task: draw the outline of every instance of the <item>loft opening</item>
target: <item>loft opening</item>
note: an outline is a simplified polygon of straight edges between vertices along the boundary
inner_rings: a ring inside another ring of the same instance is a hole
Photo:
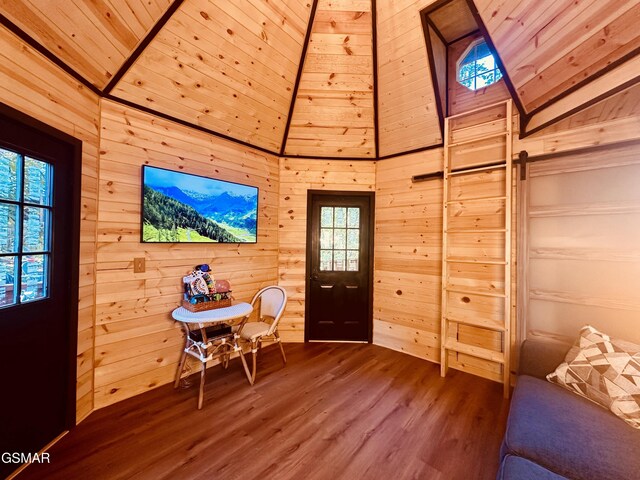
[[[465,0],[438,0],[420,12],[437,110],[440,121],[441,132],[444,139],[444,118],[469,111],[510,98],[508,77],[489,39],[485,34],[484,26],[472,2]]]

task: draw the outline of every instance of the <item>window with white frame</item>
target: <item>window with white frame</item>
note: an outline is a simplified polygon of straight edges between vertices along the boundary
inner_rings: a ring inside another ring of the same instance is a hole
[[[478,39],[467,48],[457,63],[457,81],[462,85],[474,91],[491,85],[499,81],[502,77],[502,73],[498,67],[493,54],[486,43],[483,39]]]

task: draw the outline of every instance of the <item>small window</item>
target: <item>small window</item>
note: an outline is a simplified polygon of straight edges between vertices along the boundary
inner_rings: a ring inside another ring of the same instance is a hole
[[[460,84],[474,91],[488,86],[497,82],[502,78],[502,74],[497,65],[494,57],[487,44],[484,40],[481,39],[471,44],[462,56],[458,63],[457,70],[457,79]]]
[[[360,223],[360,207],[323,207],[321,209],[320,248],[320,271],[359,271]]]
[[[0,308],[47,298],[49,290],[48,286],[51,249],[52,185],[53,168],[51,164],[29,157],[13,151],[0,148]]]

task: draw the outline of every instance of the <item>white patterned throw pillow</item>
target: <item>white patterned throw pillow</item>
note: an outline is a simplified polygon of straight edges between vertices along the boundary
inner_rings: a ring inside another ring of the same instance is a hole
[[[574,345],[567,354],[563,363],[559,365],[553,373],[547,375],[547,379],[607,408],[634,428],[640,429],[640,345],[614,339],[590,326],[585,326],[580,331],[580,335]]]

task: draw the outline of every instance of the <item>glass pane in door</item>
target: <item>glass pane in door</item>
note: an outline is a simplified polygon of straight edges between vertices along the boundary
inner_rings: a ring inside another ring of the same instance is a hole
[[[0,183],[0,200],[8,200],[15,201],[19,200],[19,189],[18,180],[19,182],[18,167],[19,156],[17,153],[4,149],[0,148],[0,179],[3,179]]]
[[[320,207],[320,271],[359,271],[360,225],[360,207]]]
[[[49,213],[46,209],[35,207],[25,207],[23,211],[24,212],[23,229],[23,252],[41,252],[46,250],[48,246],[49,218]]]
[[[49,293],[51,221],[53,213],[53,165],[15,152],[0,148],[0,308],[25,302],[29,302],[48,297]]]
[[[39,299],[46,297],[48,288],[47,281],[47,274],[48,255],[27,255],[22,258],[22,281],[20,293],[20,300],[22,303]]]
[[[51,204],[51,165],[41,161],[26,156],[25,161],[25,177],[24,202],[50,206]]]
[[[12,305],[16,303],[17,281],[17,256],[5,256],[0,258],[0,307]]]
[[[19,209],[17,205],[0,202],[0,254],[11,253],[17,253],[18,248],[17,241],[17,221]]]

